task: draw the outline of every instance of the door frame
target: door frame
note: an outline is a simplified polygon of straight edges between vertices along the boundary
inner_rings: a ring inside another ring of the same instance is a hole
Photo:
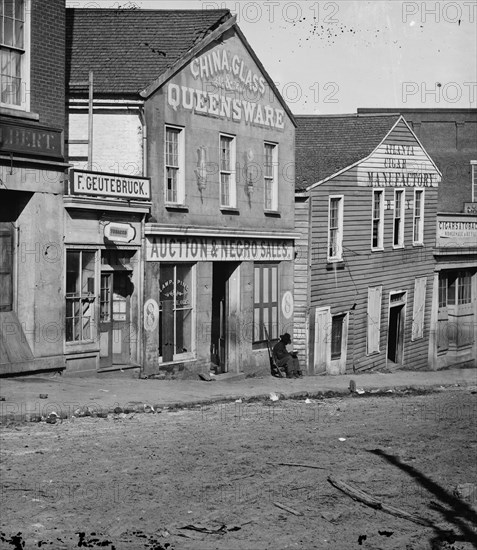
[[[386,349],[386,365],[390,362],[396,365],[403,365],[405,342],[405,329],[407,301],[407,291],[399,290],[401,291],[390,291],[389,295],[387,328]],[[389,337],[390,329],[391,309],[400,307],[399,336],[399,342],[396,342],[397,351],[396,355],[398,360],[395,362],[389,358]],[[400,295],[401,295],[401,299],[392,299]]]

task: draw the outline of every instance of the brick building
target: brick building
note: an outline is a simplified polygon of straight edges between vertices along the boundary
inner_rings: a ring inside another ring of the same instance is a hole
[[[151,212],[143,218],[141,250],[135,251],[139,273],[145,273],[143,288],[139,275],[137,286],[137,344],[130,358],[142,363],[146,374],[185,377],[214,368],[217,373],[262,372],[269,370],[265,335],[276,338],[282,330],[292,332],[294,232],[293,193],[295,120],[228,10],[68,10],[69,157],[79,168],[87,159],[88,100],[86,90],[75,88],[75,82],[86,82],[90,70],[94,79],[92,169],[101,172],[113,172],[150,178]],[[84,348],[69,365],[71,369],[94,370],[101,366],[101,334],[89,342],[78,343]],[[101,259],[110,244],[89,243]],[[67,247],[88,250],[85,242],[72,242],[67,235]],[[95,300],[101,304],[104,288],[95,287]],[[127,208],[114,222],[126,224]],[[97,266],[97,280],[104,278],[104,268]],[[72,234],[78,234],[85,222],[80,220]],[[102,312],[96,311],[102,334]]]
[[[0,69],[0,375],[63,368],[63,258],[62,254],[63,226],[62,194],[66,167],[63,149],[63,135],[65,116],[64,76],[65,62],[65,21],[63,0],[15,0],[4,3],[0,18],[0,52],[2,61]]]

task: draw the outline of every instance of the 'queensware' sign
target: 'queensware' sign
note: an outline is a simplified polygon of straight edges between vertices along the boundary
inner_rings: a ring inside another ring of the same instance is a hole
[[[199,114],[211,116],[238,122],[243,121],[252,125],[277,129],[284,129],[285,123],[285,114],[283,109],[273,107],[269,104],[262,105],[257,101],[263,98],[266,90],[266,83],[265,78],[248,67],[245,60],[240,56],[222,48],[193,59],[189,65],[190,73],[197,83],[196,87],[179,85],[174,83],[169,83],[167,87],[167,102],[174,110],[183,109]]]
[[[255,261],[261,260],[266,261],[284,261],[293,259],[293,241],[268,239],[190,237],[172,236],[148,236],[146,242],[146,261],[184,262],[189,261]]]
[[[72,185],[72,192],[76,194],[116,198],[124,198],[138,200],[150,200],[150,178],[136,177],[111,173],[104,173],[80,170],[71,170],[70,180]]]
[[[371,187],[438,187],[439,176],[436,170],[433,170],[431,165],[422,155],[421,149],[411,145],[386,144],[380,152],[385,155],[383,159],[379,158],[382,166],[381,170],[372,170],[366,169],[367,181],[367,185]]]

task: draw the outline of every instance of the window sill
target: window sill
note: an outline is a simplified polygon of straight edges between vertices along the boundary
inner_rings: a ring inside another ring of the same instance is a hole
[[[39,121],[39,114],[25,111],[21,109],[17,109],[1,106],[0,107],[0,115],[9,116],[17,118],[21,118],[29,120]]]
[[[339,261],[331,261],[329,259],[326,265],[326,269],[327,271],[338,270],[344,270],[345,268],[345,262],[341,260]]]
[[[189,208],[187,205],[181,204],[166,203],[165,206],[166,209],[171,211],[184,212],[189,212]]]
[[[272,217],[280,218],[281,217],[281,213],[279,211],[273,210],[264,210],[264,212],[265,216]]]
[[[399,244],[401,245],[393,245],[393,249],[396,250],[401,250],[405,249],[405,248],[404,244]]]
[[[240,213],[239,209],[238,209],[234,207],[221,206],[220,209],[221,212],[225,214],[235,215],[239,215]]]
[[[384,247],[380,247],[376,248],[371,248],[371,252],[382,252],[384,251]]]
[[[424,243],[422,242],[413,242],[412,246],[415,247],[424,247]]]

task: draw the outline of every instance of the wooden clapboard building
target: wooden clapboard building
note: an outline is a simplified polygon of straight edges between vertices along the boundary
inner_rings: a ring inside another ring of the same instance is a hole
[[[0,376],[63,368],[63,311],[62,288],[63,254],[62,235],[63,223],[62,196],[66,167],[63,149],[63,132],[65,121],[64,95],[65,33],[63,0],[11,0],[0,5],[0,55],[1,59],[0,80]]]
[[[296,227],[300,234],[295,272],[295,345],[299,347],[302,360],[308,364],[310,374],[339,374],[387,367],[420,369],[427,367],[434,264],[432,249],[435,238],[437,195],[440,173],[403,118],[393,114],[384,116],[297,116]]]
[[[92,71],[94,83],[93,118],[94,136],[93,171],[116,172],[150,178],[151,210],[140,234],[144,246],[136,267],[144,271],[143,288],[138,298],[141,313],[137,334],[144,374],[183,377],[214,369],[218,374],[269,372],[266,335],[275,339],[284,331],[293,332],[294,184],[294,118],[228,10],[128,10],[70,9],[67,17],[69,93],[69,148],[71,161],[87,161],[88,90],[74,89],[73,82],[85,82]],[[88,227],[78,216],[67,237],[81,236],[81,227]],[[95,343],[85,342],[82,350],[102,354],[97,335]],[[88,251],[88,247],[77,240],[71,247]],[[125,222],[126,209],[115,222]],[[95,204],[100,212],[104,197]]]

